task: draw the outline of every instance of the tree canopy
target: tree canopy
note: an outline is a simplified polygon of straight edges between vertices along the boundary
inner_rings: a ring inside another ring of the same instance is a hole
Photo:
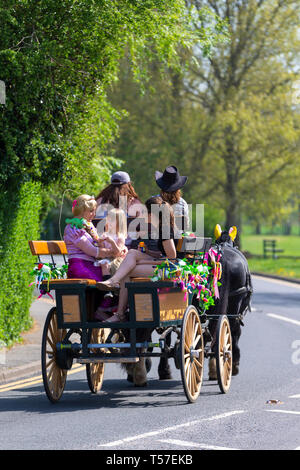
[[[6,83],[6,106],[1,106],[0,143],[0,184],[10,184],[11,180],[38,180],[45,186],[61,180],[76,180],[80,165],[85,172],[90,163],[93,170],[86,173],[87,180],[98,178],[109,169],[112,162],[106,152],[107,145],[116,135],[118,114],[107,102],[106,90],[118,78],[120,58],[126,53],[130,59],[131,69],[136,80],[147,78],[147,65],[155,55],[163,66],[176,65],[177,59],[176,47],[180,46],[184,48],[189,47],[197,41],[208,47],[211,39],[204,29],[194,32],[190,22],[190,17],[182,0],[103,0],[96,1],[84,0],[28,0],[14,1],[0,0],[1,29],[0,46],[0,79]]]
[[[293,86],[299,79],[299,59],[300,46],[298,25],[300,9],[299,1],[263,0],[240,1],[236,0],[216,1],[209,0],[201,2],[186,2],[200,12],[204,4],[222,19],[228,21],[229,40],[220,42],[210,55],[203,55],[203,50],[196,45],[189,54],[183,53],[189,65],[183,75],[170,73],[171,88],[167,91],[167,83],[156,81],[157,97],[138,97],[137,92],[133,92],[132,107],[128,96],[124,98],[131,117],[123,121],[118,156],[123,156],[134,176],[141,173],[141,167],[134,167],[133,162],[137,155],[143,159],[145,173],[159,169],[167,164],[176,163],[181,172],[189,176],[189,181],[184,190],[189,202],[203,202],[225,210],[225,225],[241,225],[242,214],[258,221],[267,220],[284,215],[286,205],[299,183],[299,107],[295,103]],[[156,183],[145,182],[148,187]],[[207,17],[200,24],[206,24]],[[195,21],[194,28],[199,27]]]

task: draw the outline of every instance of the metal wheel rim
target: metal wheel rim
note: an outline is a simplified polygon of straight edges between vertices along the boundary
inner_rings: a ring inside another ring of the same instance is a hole
[[[90,363],[86,365],[86,371],[88,383],[90,389],[92,393],[96,393],[100,391],[102,387],[104,375],[104,371],[105,365],[104,363]],[[90,341],[95,344],[101,342],[105,342],[105,330],[96,328],[91,331],[90,336]],[[98,352],[95,348],[92,352]]]
[[[185,313],[182,326],[180,344],[181,366],[181,375],[185,393],[188,401],[192,403],[196,401],[200,393],[203,377],[204,355],[204,349],[202,329],[197,310],[193,306],[189,306]]]
[[[216,360],[218,381],[220,389],[223,393],[227,393],[230,387],[232,374],[232,340],[230,326],[229,322],[227,317],[223,316],[219,321],[219,325],[217,339],[217,356]]]
[[[56,403],[61,397],[65,387],[67,372],[59,367],[56,362],[56,344],[62,341],[66,334],[66,329],[58,329],[56,308],[55,307],[49,311],[44,328],[42,342],[42,372],[44,387],[48,398],[52,403]]]

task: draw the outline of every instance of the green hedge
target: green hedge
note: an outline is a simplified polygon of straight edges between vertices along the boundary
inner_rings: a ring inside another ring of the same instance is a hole
[[[8,191],[0,193],[0,340],[4,341],[8,346],[19,340],[21,332],[30,328],[32,322],[29,314],[29,310],[32,300],[32,288],[27,287],[33,279],[29,274],[34,264],[35,260],[29,249],[28,240],[39,238],[39,217],[41,206],[41,198],[38,183],[27,182],[17,188],[12,188]]]

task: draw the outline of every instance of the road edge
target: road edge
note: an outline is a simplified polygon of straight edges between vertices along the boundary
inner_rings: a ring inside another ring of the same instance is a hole
[[[13,368],[5,371],[0,371],[0,385],[10,384],[9,383],[15,380],[21,380],[33,376],[37,375],[41,375],[42,371],[41,370],[41,361],[36,361],[31,363]]]
[[[282,281],[300,285],[300,279],[293,278],[289,278],[281,276],[265,273],[253,271],[251,271],[251,275],[261,277],[263,277],[268,279]]]

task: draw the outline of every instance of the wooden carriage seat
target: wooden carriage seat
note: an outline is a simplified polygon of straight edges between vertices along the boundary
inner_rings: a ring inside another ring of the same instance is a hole
[[[29,244],[32,254],[37,256],[44,255],[54,255],[58,254],[63,255],[67,255],[67,249],[64,241],[46,241],[38,240],[40,241],[35,241],[29,240]]]
[[[130,281],[133,282],[147,282],[152,280],[148,277],[130,277]]]
[[[41,261],[40,256],[49,255],[51,259],[52,264],[56,265],[54,257],[56,255],[62,255],[65,263],[67,263],[66,255],[68,255],[66,245],[64,241],[49,241],[37,240],[39,241],[30,240],[29,245],[32,255],[37,256],[40,262]],[[90,279],[52,279],[49,283],[62,284],[78,284],[95,285],[97,281]],[[43,281],[43,283],[48,283],[48,281]]]

